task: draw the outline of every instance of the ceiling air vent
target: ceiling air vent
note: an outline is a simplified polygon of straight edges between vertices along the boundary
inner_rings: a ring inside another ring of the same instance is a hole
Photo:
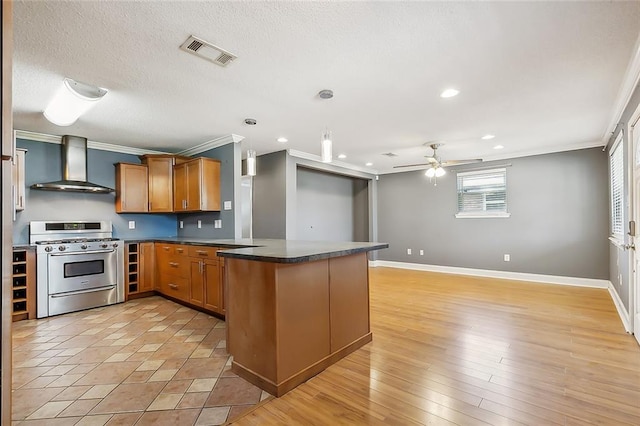
[[[180,47],[183,50],[203,58],[220,66],[225,66],[238,57],[235,55],[201,39],[191,35]]]
[[[384,153],[380,155],[386,156],[392,158],[392,157],[396,157],[399,155],[392,152],[387,152],[389,153]]]

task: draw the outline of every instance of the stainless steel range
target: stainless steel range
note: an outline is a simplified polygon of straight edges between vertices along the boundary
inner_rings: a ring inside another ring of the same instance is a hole
[[[124,298],[124,264],[123,243],[112,236],[112,225],[110,221],[31,221],[30,226],[30,244],[36,245],[37,285],[37,317],[39,318],[123,302]]]

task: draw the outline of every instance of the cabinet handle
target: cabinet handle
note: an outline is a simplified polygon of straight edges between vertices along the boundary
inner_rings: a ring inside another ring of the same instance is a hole
[[[197,250],[196,253],[203,256],[208,256],[208,252],[203,250]]]
[[[203,274],[203,262],[201,261],[199,261],[199,273],[202,274]]]
[[[165,246],[162,248],[166,251],[169,251],[170,249],[170,247]]]
[[[187,205],[187,201],[183,199],[182,202],[182,208],[185,209],[186,209]]]
[[[173,289],[178,289],[178,285],[171,283],[169,283],[168,286]]]
[[[149,202],[149,207],[148,208],[150,212],[152,209],[152,202]]]
[[[184,249],[180,248],[176,248],[176,251],[179,253],[183,253],[184,251]]]
[[[180,264],[176,262],[169,262],[169,265],[172,267],[176,267]]]

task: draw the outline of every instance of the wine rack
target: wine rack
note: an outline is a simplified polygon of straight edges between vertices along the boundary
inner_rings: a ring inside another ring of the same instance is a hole
[[[35,276],[35,252],[31,249],[14,249],[12,256],[12,317],[13,321],[36,318],[36,299]]]

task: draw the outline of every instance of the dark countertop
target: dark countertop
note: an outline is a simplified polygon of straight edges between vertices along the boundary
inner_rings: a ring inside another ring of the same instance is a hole
[[[206,239],[183,237],[160,237],[141,240],[125,240],[126,243],[135,242],[162,242],[180,244],[210,246],[229,248],[218,252],[218,256],[223,257],[278,263],[299,263],[349,255],[381,249],[388,247],[388,243],[366,242],[335,242],[259,239]]]
[[[26,244],[21,244],[23,245],[18,244],[20,245],[15,245],[13,246],[13,250],[35,250],[35,246],[30,245]]]

